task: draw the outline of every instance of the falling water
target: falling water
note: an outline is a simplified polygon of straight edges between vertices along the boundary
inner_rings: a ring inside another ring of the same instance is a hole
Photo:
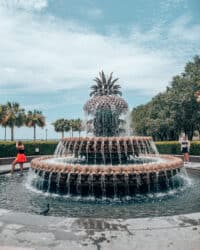
[[[109,148],[110,160],[112,166],[112,140],[109,140],[109,145],[108,146]]]
[[[88,139],[86,147],[86,152],[87,162],[88,164],[88,153],[90,142]]]
[[[121,154],[120,143],[118,139],[117,141],[117,150],[120,166],[122,164],[121,159]]]
[[[60,180],[61,174],[60,172],[57,173],[56,182],[57,192],[58,192],[60,184]]]
[[[128,155],[127,142],[128,141],[123,140],[124,148],[125,154],[127,158]]]
[[[94,162],[95,166],[97,162],[96,163],[96,158],[97,154],[96,156],[97,146],[97,142],[98,141],[94,140]]]
[[[129,140],[129,141],[131,145],[132,152],[133,158],[135,154],[133,143],[133,142],[130,137]]]
[[[115,174],[113,174],[113,183],[114,195],[114,199],[117,199],[117,179]]]
[[[155,156],[158,157],[159,157],[159,153],[154,142],[151,140],[149,140],[150,145],[151,147],[154,151]]]
[[[101,144],[101,153],[103,161],[104,166],[106,164],[105,160],[105,156],[104,152],[105,154],[104,149],[104,139]]]
[[[59,142],[54,153],[54,156],[58,156],[61,148],[62,146],[62,141],[59,141]]]
[[[156,179],[156,183],[155,181],[156,187],[156,192],[160,191],[159,190],[159,180],[158,176],[159,178],[159,174],[160,173],[156,172],[156,177],[155,175]]]
[[[67,178],[66,184],[67,188],[67,196],[70,196],[70,173],[68,173]]]
[[[102,175],[101,178],[101,187],[102,193],[102,197],[106,197],[106,193],[105,182],[105,175]]]
[[[81,180],[82,174],[78,174],[77,182],[76,186],[76,190],[78,195],[81,195]]]
[[[51,179],[53,172],[50,172],[48,179],[48,187],[47,192],[50,192],[51,183]]]
[[[124,176],[125,180],[125,194],[127,198],[130,194],[129,185],[129,179],[128,175],[126,175]]]

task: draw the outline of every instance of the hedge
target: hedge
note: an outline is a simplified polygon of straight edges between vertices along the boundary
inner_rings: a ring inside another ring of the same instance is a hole
[[[54,152],[58,143],[58,141],[34,141],[36,142],[30,141],[26,141],[24,142],[23,142],[25,146],[25,151],[26,155],[37,155],[35,154],[44,155],[52,155]],[[0,141],[0,157],[11,157],[17,155],[16,144],[15,142],[10,142]],[[36,152],[35,148],[39,148],[39,152]]]
[[[33,155],[37,154],[42,155],[52,155],[54,152],[58,143],[58,141],[35,141],[37,142],[30,141],[26,141],[25,143],[24,141],[26,155]],[[160,142],[155,142],[155,143],[160,154],[173,154],[177,155],[181,154],[180,146],[179,142],[175,141],[164,141]],[[15,156],[17,152],[15,146],[15,142],[10,142],[0,141],[0,157],[8,157]],[[191,144],[190,154],[193,155],[200,155],[200,141],[192,141]],[[39,153],[35,152],[35,148],[39,148]]]
[[[163,141],[161,142],[155,142],[157,148],[160,154],[171,154],[178,155],[182,154],[181,151],[181,147],[179,142],[175,141]],[[190,153],[192,155],[200,155],[200,141],[193,141],[191,142]]]

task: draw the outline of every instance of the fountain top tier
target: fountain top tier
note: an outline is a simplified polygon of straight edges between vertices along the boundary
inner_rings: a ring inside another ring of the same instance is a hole
[[[88,100],[85,104],[83,108],[86,113],[88,114],[95,115],[97,111],[98,110],[100,109],[106,111],[104,110],[109,109],[113,112],[117,112],[116,111],[120,114],[123,113],[127,113],[128,109],[128,105],[126,101],[122,98],[117,96],[107,95],[109,96],[103,95],[105,96],[96,96]]]

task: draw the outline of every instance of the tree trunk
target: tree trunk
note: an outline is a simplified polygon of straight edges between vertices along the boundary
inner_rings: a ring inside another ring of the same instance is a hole
[[[62,131],[62,140],[64,137],[64,131]]]
[[[34,130],[34,142],[36,139],[36,125],[33,126]]]
[[[6,127],[5,125],[4,135],[4,139],[6,142],[7,133],[6,135],[7,130],[6,132]]]
[[[12,126],[11,129],[11,141],[14,141],[14,126]]]

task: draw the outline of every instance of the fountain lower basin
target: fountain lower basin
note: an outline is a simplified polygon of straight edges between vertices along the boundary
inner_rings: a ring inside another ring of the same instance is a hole
[[[176,188],[182,183],[174,183],[173,176],[177,175],[183,166],[183,163],[181,159],[167,155],[163,155],[158,158],[154,156],[150,156],[146,157],[152,162],[151,163],[119,165],[105,165],[77,164],[67,163],[66,158],[46,157],[37,158],[31,161],[31,167],[37,175],[34,184],[37,188],[46,192],[50,192],[62,194],[101,197],[110,197],[133,196],[139,193],[158,192],[170,189]]]

